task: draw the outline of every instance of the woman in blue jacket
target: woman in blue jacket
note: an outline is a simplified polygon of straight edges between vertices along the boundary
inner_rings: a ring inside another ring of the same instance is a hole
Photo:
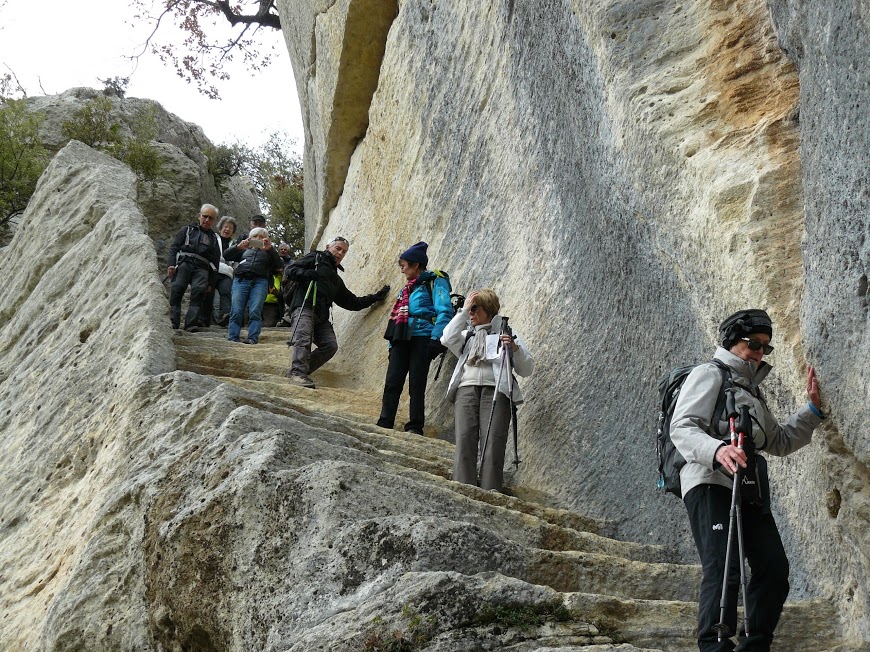
[[[390,315],[390,319],[384,337],[390,342],[389,359],[382,402],[382,409],[377,425],[392,429],[406,378],[409,378],[410,419],[404,426],[404,431],[422,435],[425,421],[425,392],[430,361],[445,350],[439,340],[444,328],[454,315],[450,300],[450,285],[447,277],[428,270],[427,242],[418,242],[400,255],[399,266],[407,282],[399,293]]]

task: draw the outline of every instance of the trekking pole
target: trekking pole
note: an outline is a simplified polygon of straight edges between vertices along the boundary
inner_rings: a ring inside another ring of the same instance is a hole
[[[729,514],[729,525],[720,604],[720,622],[713,627],[717,632],[717,638],[719,642],[732,635],[726,620],[727,596],[727,590],[733,544],[734,532],[736,523],[738,543],[738,553],[740,557],[740,574],[744,600],[744,633],[749,634],[746,630],[746,601],[744,552],[742,532],[742,514],[740,506],[740,488],[741,478],[738,464],[733,477],[732,499]],[[728,418],[732,445],[742,449],[743,438],[738,436],[738,427],[737,422],[738,412],[735,405],[734,391],[730,390],[726,394],[726,413]],[[748,418],[748,406],[741,406]],[[744,419],[741,415],[741,427]]]
[[[499,359],[499,370],[493,394],[492,404],[485,436],[483,446],[478,472],[483,468],[487,447],[489,437],[493,420],[497,398],[503,371],[506,365],[507,347],[503,347],[500,338],[498,346],[502,348]],[[504,333],[504,328],[507,324],[507,318],[503,318],[499,336]]]
[[[508,395],[510,403],[512,423],[512,429],[514,448],[514,459],[513,463],[516,471],[521,461],[518,459],[518,435],[517,406],[513,399],[514,386],[515,380],[513,373],[514,366],[513,355],[513,345],[508,345],[507,350],[509,392]],[[504,317],[504,332],[509,335],[514,339],[513,333],[507,322],[508,318]]]
[[[740,565],[740,574],[741,590],[743,598],[743,626],[744,636],[749,636],[747,606],[747,579],[745,557],[744,537],[741,500],[738,500],[736,506],[739,559]],[[752,425],[748,406],[744,405],[740,407],[740,416],[737,427],[739,432],[738,447],[740,450],[744,450],[745,438],[747,435],[751,436]],[[740,493],[738,490],[738,499],[740,498]]]
[[[295,342],[295,335],[298,328],[299,322],[302,316],[302,312],[315,284],[315,281],[310,281],[310,282],[303,300],[303,304],[300,308],[300,313],[296,320],[296,323],[292,332],[290,340],[288,342],[288,346],[293,346]]]

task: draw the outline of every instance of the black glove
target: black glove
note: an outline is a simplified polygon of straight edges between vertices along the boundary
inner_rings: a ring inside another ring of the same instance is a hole
[[[433,360],[448,349],[438,340],[430,339],[428,346],[428,353],[430,360]]]
[[[374,295],[377,301],[381,301],[385,300],[390,290],[390,285],[385,285],[377,292]]]
[[[319,277],[317,269],[308,269],[310,270],[305,270],[304,275],[305,280],[312,281],[317,281]]]

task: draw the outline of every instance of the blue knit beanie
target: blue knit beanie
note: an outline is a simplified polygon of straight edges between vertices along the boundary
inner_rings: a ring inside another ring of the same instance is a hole
[[[413,245],[401,254],[399,258],[410,263],[421,263],[425,268],[428,264],[428,258],[427,254],[428,244],[422,241]]]

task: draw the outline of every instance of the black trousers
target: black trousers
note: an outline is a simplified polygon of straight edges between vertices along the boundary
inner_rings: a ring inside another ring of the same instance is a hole
[[[189,305],[184,322],[184,328],[196,325],[205,294],[208,287],[210,272],[207,267],[187,262],[183,262],[176,267],[170,291],[170,317],[173,328],[179,329],[182,299],[188,286],[191,288]]]
[[[409,382],[410,408],[410,419],[405,425],[404,430],[422,433],[425,422],[425,393],[430,362],[429,353],[429,336],[416,336],[407,341],[394,341],[390,350],[382,402],[382,409],[377,425],[387,428],[393,428],[400,398],[404,387],[406,376]]]
[[[773,515],[760,506],[742,504],[742,514],[745,552],[751,571],[746,600],[749,636],[745,636],[741,628],[737,646],[729,639],[718,642],[714,626],[720,622],[720,603],[727,545],[732,491],[724,486],[706,484],[693,487],[684,498],[695,542],[701,561],[703,576],[700,589],[698,619],[698,644],[700,652],[768,652],[789,590],[789,565]],[[737,631],[737,600],[739,588],[739,556],[735,524],[732,546],[732,556],[727,589],[727,603],[725,621],[731,632]]]

